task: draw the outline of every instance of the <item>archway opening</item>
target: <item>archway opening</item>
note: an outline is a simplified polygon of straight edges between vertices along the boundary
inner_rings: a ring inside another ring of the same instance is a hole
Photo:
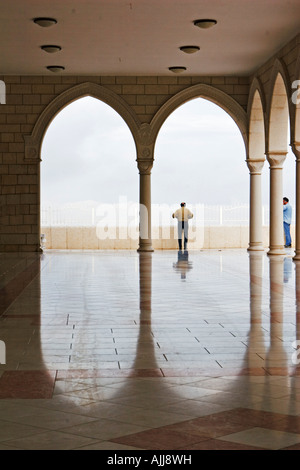
[[[43,140],[41,154],[41,231],[43,235],[45,248],[68,249],[83,249],[130,248],[130,244],[137,245],[138,236],[137,232],[138,180],[136,165],[136,153],[134,141],[131,132],[122,117],[112,108],[98,99],[89,96],[80,98],[63,108],[50,123]],[[128,223],[131,223],[131,236],[128,237]]]
[[[265,129],[263,105],[261,95],[258,88],[253,95],[250,109],[249,122],[249,141],[248,164],[250,171],[250,209],[249,213],[250,217],[249,226],[249,251],[262,251],[264,246],[268,246],[268,223],[265,227],[265,208],[262,201],[262,175],[265,165],[265,151],[266,147],[265,140]]]
[[[269,116],[268,143],[268,158],[270,165],[270,227],[270,244],[269,255],[285,255],[284,247],[291,247],[292,241],[291,234],[293,230],[293,222],[290,216],[290,208],[284,207],[284,212],[282,209],[283,197],[287,197],[289,201],[290,207],[294,205],[293,189],[295,185],[291,182],[295,180],[294,173],[294,160],[291,159],[292,152],[289,152],[290,132],[289,107],[287,93],[288,88],[280,70],[275,77],[270,103]],[[285,184],[288,180],[288,186]]]
[[[224,109],[207,99],[195,98],[178,107],[166,120],[162,126],[157,138],[152,183],[152,201],[154,205],[152,212],[153,241],[154,247],[177,249],[177,237],[174,222],[171,217],[172,212],[179,207],[180,202],[186,202],[193,210],[192,229],[189,236],[189,248],[219,248],[244,246],[247,242],[249,175],[245,161],[246,157],[244,140],[236,123]]]

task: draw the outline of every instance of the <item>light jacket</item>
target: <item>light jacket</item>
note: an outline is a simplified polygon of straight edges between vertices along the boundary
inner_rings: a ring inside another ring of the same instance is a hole
[[[179,222],[180,221],[189,221],[187,220],[193,218],[193,215],[190,210],[184,207],[180,207],[182,208],[177,209],[172,215],[173,218],[177,218]]]
[[[287,224],[291,224],[292,220],[292,208],[290,204],[288,203],[285,205],[283,205],[283,221],[287,223]]]

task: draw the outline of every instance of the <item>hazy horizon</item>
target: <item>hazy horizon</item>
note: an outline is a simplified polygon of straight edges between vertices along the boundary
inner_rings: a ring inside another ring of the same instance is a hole
[[[77,100],[66,107],[53,119],[46,133],[42,146],[41,181],[41,205],[89,204],[89,202],[115,204],[123,197],[130,202],[139,202],[139,176],[136,161],[136,152],[134,142],[129,128],[117,112],[103,102],[90,97],[86,97]],[[173,112],[162,126],[156,142],[151,182],[152,204],[178,204],[183,200],[190,204],[203,204],[210,205],[219,204],[232,205],[249,203],[249,171],[245,161],[246,157],[243,139],[235,122],[223,109],[207,100],[198,97],[186,103]],[[284,165],[283,180],[284,195],[288,196],[293,206],[295,199],[295,158],[290,150]],[[262,202],[264,206],[269,203],[269,166],[266,160],[262,173]]]

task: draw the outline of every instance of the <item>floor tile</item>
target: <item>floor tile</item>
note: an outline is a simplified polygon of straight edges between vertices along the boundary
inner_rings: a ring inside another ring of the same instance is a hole
[[[294,268],[288,282],[284,282],[284,259],[275,262],[264,253],[253,255],[245,250],[213,250],[193,251],[189,255],[192,268],[184,281],[174,275],[173,263],[177,260],[177,252],[159,251],[145,255],[132,251],[58,251],[35,254],[1,254],[0,279],[0,340],[5,341],[7,361],[0,367],[0,448],[31,449],[133,450],[138,449],[216,449],[249,450],[274,448],[299,449],[300,423],[300,368],[292,363],[293,341],[297,338],[300,280]]]
[[[7,440],[8,441],[13,438],[19,438],[24,436],[37,435],[42,431],[39,428],[27,425],[0,420],[0,440],[3,444],[7,444]]]
[[[175,450],[181,448],[187,448],[193,444],[207,439],[207,437],[191,435],[186,434],[174,431],[170,431],[166,432],[163,428],[158,428],[147,431],[118,438],[112,439],[112,441],[120,444],[133,446],[141,449],[158,450],[166,450],[171,449]]]
[[[11,440],[7,442],[9,446],[24,450],[72,450],[82,446],[91,444],[95,442],[95,439],[93,439],[81,436],[75,436],[75,435],[57,431],[42,432],[35,436],[23,437],[25,438]]]
[[[0,377],[0,398],[51,398],[53,393],[56,371],[7,371]]]
[[[300,434],[288,433],[290,432],[275,431],[258,427],[257,427],[240,432],[236,433],[226,436],[222,436],[222,440],[232,442],[259,447],[271,450],[277,450],[285,448],[296,444],[300,444]]]
[[[110,440],[115,437],[124,436],[140,431],[143,431],[145,428],[141,426],[134,425],[126,423],[122,423],[117,421],[105,419],[101,419],[88,423],[87,423],[64,428],[63,431],[67,433],[72,434],[90,437],[100,440],[105,439]]]

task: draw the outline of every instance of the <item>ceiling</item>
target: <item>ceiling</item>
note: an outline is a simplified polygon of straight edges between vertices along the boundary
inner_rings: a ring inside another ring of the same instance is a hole
[[[64,75],[173,75],[167,68],[173,66],[184,66],[187,70],[181,75],[249,75],[300,32],[300,0],[86,0],[0,0],[0,75],[43,75],[52,73],[45,68],[49,65],[60,65],[65,66]],[[36,17],[51,17],[57,19],[57,24],[48,28],[41,28],[31,20]],[[200,29],[193,24],[195,19],[209,18],[217,20],[217,24],[209,29]],[[53,55],[41,50],[40,46],[48,44],[60,45],[63,49]],[[197,45],[201,50],[194,54],[185,54],[178,48],[185,45]]]

